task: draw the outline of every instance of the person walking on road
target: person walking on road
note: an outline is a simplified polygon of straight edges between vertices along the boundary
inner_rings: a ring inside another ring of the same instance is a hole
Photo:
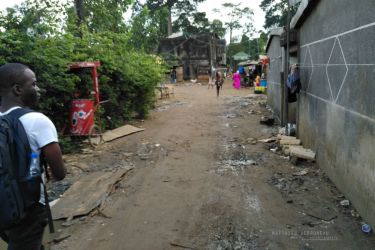
[[[171,72],[171,83],[175,84],[176,83],[177,75],[176,69],[174,66]]]
[[[8,63],[0,67],[0,89],[1,101],[0,114],[4,120],[13,117],[23,128],[23,130],[17,129],[18,137],[26,139],[25,145],[29,144],[29,149],[24,151],[25,153],[31,151],[31,156],[27,155],[32,160],[21,160],[24,158],[17,158],[21,162],[26,162],[29,172],[28,180],[35,177],[33,187],[31,181],[27,189],[21,188],[19,193],[23,196],[25,207],[22,212],[22,216],[5,228],[1,224],[0,234],[1,238],[8,244],[8,249],[15,250],[38,250],[43,249],[42,240],[44,229],[47,224],[49,213],[43,182],[43,175],[40,162],[44,159],[48,165],[47,172],[51,174],[57,180],[62,180],[66,173],[58,140],[56,128],[49,118],[43,114],[29,109],[35,107],[39,96],[39,89],[36,84],[36,78],[34,73],[28,66],[18,63]],[[20,172],[23,165],[17,164],[13,166],[2,166],[1,169],[6,168],[13,169]],[[8,211],[0,211],[2,220]],[[21,183],[20,176],[13,177],[19,183]],[[3,197],[2,204],[10,197]],[[7,187],[0,186],[0,192],[4,192],[2,189]],[[19,152],[15,156],[25,156]],[[29,193],[33,193],[32,200]],[[8,157],[14,156],[11,152]],[[4,143],[2,137],[0,142]],[[1,178],[5,178],[3,174]]]
[[[215,82],[217,93],[217,97],[219,97],[220,88],[222,88],[224,81],[224,80],[220,71],[217,71],[215,75]]]
[[[240,84],[241,86],[240,81],[241,77],[239,71],[237,71],[237,72],[233,74],[233,87],[236,89],[240,89]]]

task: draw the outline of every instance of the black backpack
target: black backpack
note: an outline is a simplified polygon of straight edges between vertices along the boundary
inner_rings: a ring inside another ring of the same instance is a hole
[[[30,178],[30,168],[31,150],[27,135],[23,126],[19,119],[23,115],[33,111],[28,109],[18,108],[5,115],[0,117],[0,231],[9,228],[16,224],[26,215],[27,208],[39,201],[40,197],[40,188],[42,181],[41,175]]]

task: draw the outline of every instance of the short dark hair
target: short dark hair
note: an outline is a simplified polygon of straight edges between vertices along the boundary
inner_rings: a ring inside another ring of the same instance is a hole
[[[19,63],[6,63],[0,67],[0,92],[10,89],[13,85],[17,83],[20,84],[23,82],[24,74],[25,70],[29,69],[29,67],[23,64]]]

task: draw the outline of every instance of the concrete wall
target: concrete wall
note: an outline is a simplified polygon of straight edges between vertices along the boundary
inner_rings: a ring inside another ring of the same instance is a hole
[[[298,133],[303,142],[304,146],[310,147],[317,152],[317,162],[325,171],[342,192],[351,200],[364,219],[375,226],[375,135],[375,14],[375,0],[321,0],[299,28],[300,43],[299,58],[301,70],[302,91],[300,95],[299,108]]]
[[[269,57],[270,61],[267,74],[267,82],[268,86],[267,91],[267,96],[268,104],[273,110],[275,115],[280,119],[281,114],[282,100],[282,92],[281,83],[282,85],[281,73],[283,70],[283,58],[282,60],[283,49],[280,45],[280,36],[273,36],[267,51],[267,56]]]

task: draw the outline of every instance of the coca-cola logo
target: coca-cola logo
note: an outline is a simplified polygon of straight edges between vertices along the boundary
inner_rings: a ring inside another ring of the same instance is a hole
[[[84,103],[81,104],[77,103],[76,102],[75,107],[82,109],[87,105]]]

